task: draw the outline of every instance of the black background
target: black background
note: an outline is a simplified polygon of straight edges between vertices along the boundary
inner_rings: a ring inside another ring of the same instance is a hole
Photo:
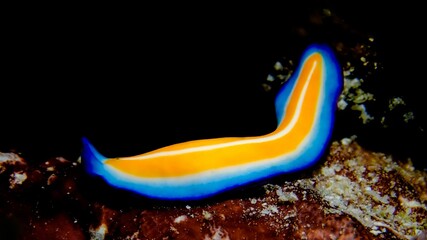
[[[417,59],[425,54],[425,44],[421,19],[416,6],[373,6],[367,0],[351,4],[337,1],[308,1],[300,3],[264,6],[192,5],[185,6],[162,3],[157,6],[48,6],[37,6],[37,11],[33,11],[32,6],[21,6],[11,9],[4,22],[0,92],[0,151],[17,150],[30,161],[43,161],[50,157],[62,156],[72,160],[77,159],[80,154],[81,137],[86,135],[105,156],[134,155],[169,144],[195,139],[228,136],[245,136],[262,134],[273,130],[275,126],[273,96],[263,90],[262,84],[273,65],[280,57],[301,52],[307,43],[317,40],[296,38],[295,26],[309,19],[312,9],[329,8],[353,28],[373,33],[382,44],[387,82],[386,89],[406,96],[420,122],[425,121],[424,61]],[[391,146],[397,146],[406,154],[420,159],[425,143],[425,135],[400,137],[404,130],[387,133],[384,139],[371,137],[371,143],[386,139]],[[326,33],[325,39],[334,39],[333,33]]]

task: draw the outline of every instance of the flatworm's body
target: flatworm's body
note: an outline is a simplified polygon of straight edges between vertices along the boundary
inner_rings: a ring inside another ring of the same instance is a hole
[[[139,155],[130,157],[112,158],[103,157],[84,137],[82,158],[87,172],[92,175],[99,175],[109,184],[116,187],[132,191],[151,198],[183,200],[204,198],[224,191],[233,188],[280,174],[296,171],[307,167],[315,163],[323,153],[330,139],[333,126],[337,99],[341,91],[342,81],[341,69],[331,49],[323,45],[310,45],[303,54],[299,67],[292,77],[287,81],[277,95],[275,103],[278,122],[276,130],[266,135],[250,137],[229,137],[189,141],[168,146]]]

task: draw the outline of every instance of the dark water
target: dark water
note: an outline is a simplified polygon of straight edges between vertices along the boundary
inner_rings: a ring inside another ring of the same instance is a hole
[[[415,127],[397,127],[391,130],[374,132],[383,136],[377,145],[383,149],[399,147],[397,152],[420,159],[425,145],[425,134],[419,127],[425,119],[424,90],[419,84],[425,80],[424,65],[413,58],[412,53],[420,51],[423,41],[420,37],[417,14],[404,14],[395,7],[382,17],[377,14],[379,10],[363,2],[350,7],[334,2],[312,1],[310,6],[301,5],[286,9],[272,6],[264,11],[223,10],[216,13],[205,10],[186,13],[171,12],[150,17],[139,14],[100,15],[99,17],[60,16],[19,20],[11,20],[15,25],[8,36],[6,62],[0,85],[0,152],[15,149],[34,161],[42,161],[51,156],[62,156],[74,160],[80,155],[80,138],[87,135],[106,156],[121,156],[137,154],[169,144],[194,139],[227,136],[243,136],[263,134],[273,130],[275,123],[272,95],[264,92],[261,85],[276,60],[292,52],[302,51],[307,43],[318,40],[334,41],[334,29],[324,34],[317,34],[318,39],[295,37],[298,26],[306,24],[313,9],[329,6],[350,26],[348,30],[357,29],[368,32],[373,32],[382,43],[386,73],[383,78],[390,82],[383,90],[404,94],[417,114],[417,123]],[[379,138],[370,138],[371,130],[359,133],[370,144],[375,146]],[[352,127],[341,127],[351,133]],[[417,164],[426,164],[418,159]]]

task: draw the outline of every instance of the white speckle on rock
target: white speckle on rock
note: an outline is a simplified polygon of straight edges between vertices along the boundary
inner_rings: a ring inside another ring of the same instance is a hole
[[[213,216],[210,212],[203,210],[202,214],[205,220],[212,220],[213,218]]]
[[[358,137],[354,135],[349,138],[345,138],[341,139],[341,144],[347,146],[351,144],[349,143],[351,143]]]
[[[348,105],[348,104],[344,99],[340,99],[337,104],[337,105],[340,110],[344,110]]]
[[[12,153],[4,153],[0,152],[0,163],[5,162],[21,162],[24,160],[17,155],[18,154]]]
[[[374,119],[374,117],[373,117],[367,113],[366,108],[364,104],[356,104],[351,107],[352,110],[360,111],[360,115],[359,118],[361,118],[363,123],[365,124]]]
[[[180,223],[186,221],[188,219],[186,215],[183,215],[179,216],[174,219],[174,223]]]
[[[51,167],[46,168],[46,171],[51,172],[55,171],[55,169],[52,165]]]
[[[297,195],[293,192],[283,192],[282,188],[280,188],[276,190],[276,195],[277,193],[279,202],[294,202],[298,200],[298,199]]]
[[[107,233],[108,233],[108,229],[105,223],[102,223],[100,226],[95,229],[92,228],[92,226],[89,230],[90,236],[90,240],[104,240]]]
[[[276,79],[270,74],[268,75],[266,80],[270,82],[274,81]]]
[[[390,111],[397,107],[397,106],[402,105],[406,105],[405,101],[400,97],[396,97],[394,98],[389,100],[389,104],[388,106]]]
[[[21,185],[27,178],[27,176],[25,172],[18,172],[20,173],[15,172],[10,175],[10,181],[9,179],[10,185],[10,189],[12,189],[16,187],[16,185]]]
[[[211,230],[212,236],[206,235],[205,236],[204,240],[228,240],[230,239],[227,232],[220,227],[212,227]]]
[[[272,205],[267,205],[269,204],[264,206],[263,204],[264,209],[262,211],[261,209],[260,215],[263,216],[268,216],[266,215],[272,216],[274,214],[278,213],[279,211],[277,207],[278,206]]]
[[[283,66],[281,62],[277,61],[274,65],[274,69],[277,71],[282,71],[283,70]]]

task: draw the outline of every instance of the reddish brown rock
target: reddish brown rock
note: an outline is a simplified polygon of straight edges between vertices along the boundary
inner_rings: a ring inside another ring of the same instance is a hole
[[[12,239],[409,239],[424,235],[427,224],[426,189],[426,173],[413,168],[410,162],[399,163],[390,156],[365,150],[352,139],[344,139],[340,142],[333,142],[329,154],[322,165],[317,167],[310,176],[298,176],[294,181],[285,176],[272,180],[273,184],[238,189],[232,194],[201,202],[156,202],[113,189],[97,179],[88,178],[84,173],[80,163],[69,161],[62,158],[51,159],[37,166],[31,166],[16,154],[0,153],[1,164],[0,185],[0,213],[2,225],[1,234]]]

